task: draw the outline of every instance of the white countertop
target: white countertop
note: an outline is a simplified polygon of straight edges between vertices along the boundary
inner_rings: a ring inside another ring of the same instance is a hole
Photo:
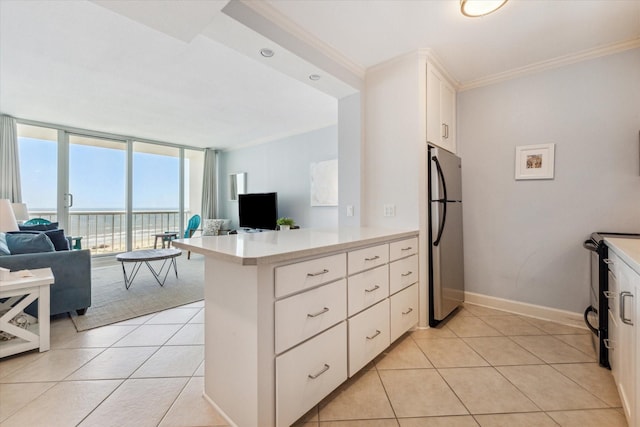
[[[186,239],[173,240],[171,244],[178,248],[246,265],[266,264],[350,249],[354,247],[386,241],[413,237],[418,235],[418,230],[397,230],[369,227],[356,227],[352,228],[318,229],[300,229],[285,231],[269,231],[221,236],[208,236]]]
[[[640,239],[626,238],[619,238],[605,237],[606,244],[637,273],[640,274]]]

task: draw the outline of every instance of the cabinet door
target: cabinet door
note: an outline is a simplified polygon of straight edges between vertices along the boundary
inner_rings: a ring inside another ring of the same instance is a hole
[[[435,145],[454,153],[456,152],[455,121],[456,111],[455,90],[447,81],[432,65],[427,65],[427,115],[426,119],[427,123],[427,141]]]
[[[442,134],[441,130],[440,107],[440,85],[441,79],[438,73],[430,66],[427,67],[427,103],[427,115],[426,119],[427,123],[427,141],[437,145],[441,143]]]
[[[636,399],[635,394],[635,384],[637,381],[635,377],[636,362],[636,320],[634,313],[636,296],[634,295],[635,289],[633,282],[639,277],[624,262],[620,261],[617,271],[617,280],[620,291],[619,298],[620,304],[619,308],[618,337],[618,344],[619,352],[617,360],[619,365],[618,372],[618,390],[625,414],[630,425],[636,425],[634,420]]]
[[[442,80],[440,91],[440,107],[441,111],[440,113],[443,130],[443,137],[441,143],[441,147],[446,149],[452,153],[456,153],[455,116],[455,90],[449,84]]]
[[[351,377],[390,345],[389,313],[389,299],[386,299],[349,319],[348,326],[349,377]]]
[[[276,417],[278,426],[289,426],[326,396],[340,384],[347,379],[347,334],[346,323],[342,322],[329,330],[276,358]]]
[[[347,307],[346,296],[346,280],[342,279],[336,282],[280,300],[275,302],[275,350],[278,354],[338,323],[346,318]]]
[[[401,291],[394,295],[390,299],[390,341],[393,342],[418,322],[418,285],[414,284],[408,288]]]

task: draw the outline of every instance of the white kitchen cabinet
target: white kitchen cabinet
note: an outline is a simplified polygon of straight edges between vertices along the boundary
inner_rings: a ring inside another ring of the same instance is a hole
[[[427,87],[426,91],[427,103],[427,141],[432,144],[440,147],[453,153],[456,153],[456,93],[454,88],[438,70],[429,61],[427,64]]]
[[[640,280],[639,276],[629,267],[623,263],[618,270],[618,285],[620,291],[618,295],[619,304],[619,311],[617,327],[618,367],[618,390],[625,414],[630,425],[637,425],[634,420],[637,415],[635,410],[636,376],[636,370],[639,369],[636,354],[636,340],[637,332],[635,310],[635,296],[636,288],[633,282]]]
[[[640,380],[638,376],[640,372],[640,333],[640,240],[630,239],[613,238],[608,240],[610,265],[609,266],[609,341],[613,349],[610,353],[610,364],[627,421],[630,426],[640,426]]]
[[[390,345],[389,299],[385,299],[372,307],[349,319],[348,323],[349,339],[348,337],[349,359],[349,376],[351,377]]]
[[[276,358],[276,399],[278,403],[276,412],[277,426],[288,426],[292,424],[323,398],[347,379],[347,340],[346,323],[342,322],[333,328]]]
[[[275,302],[275,350],[278,354],[346,319],[346,279],[337,281]]]
[[[359,369],[390,345],[389,253],[415,255],[417,232],[369,228],[347,228],[330,232],[301,229],[291,233],[269,232],[241,235],[207,237],[188,243],[177,242],[176,246],[205,255],[205,360],[204,395],[232,425],[252,427],[286,427],[293,423]],[[417,296],[406,293],[406,299],[394,296],[394,306],[417,307]],[[406,318],[404,323],[395,321],[394,334],[401,334],[414,325]]]
[[[390,341],[393,342],[418,322],[418,286],[416,283],[390,297]]]

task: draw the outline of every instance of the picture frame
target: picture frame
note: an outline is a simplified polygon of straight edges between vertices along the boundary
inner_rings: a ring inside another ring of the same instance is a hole
[[[555,144],[549,143],[547,144],[541,144],[521,146],[517,146],[515,152],[515,180],[529,180],[554,179],[554,164]]]

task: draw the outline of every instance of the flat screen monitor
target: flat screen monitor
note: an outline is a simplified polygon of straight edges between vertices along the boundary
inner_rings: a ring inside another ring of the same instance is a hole
[[[260,193],[238,194],[239,218],[239,226],[243,228],[262,229],[266,229],[275,230],[278,212],[277,209],[277,193]]]

